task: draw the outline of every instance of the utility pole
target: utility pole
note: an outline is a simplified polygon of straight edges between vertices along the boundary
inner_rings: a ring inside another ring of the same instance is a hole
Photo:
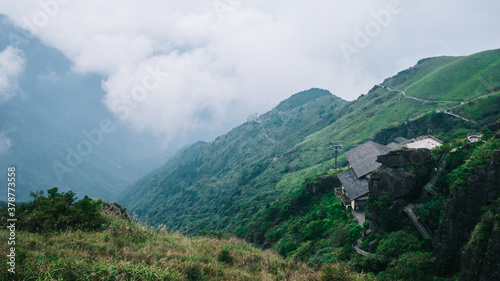
[[[329,150],[331,150],[335,151],[335,163],[334,168],[337,169],[337,163],[338,151],[343,149],[342,143],[344,142],[342,141],[333,141],[330,145]]]

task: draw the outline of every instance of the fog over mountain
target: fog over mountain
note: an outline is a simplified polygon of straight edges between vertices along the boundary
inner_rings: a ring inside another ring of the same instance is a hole
[[[367,1],[292,1],[273,3],[266,1],[149,1],[147,5],[138,0],[120,1],[75,0],[13,1],[1,0],[0,11],[3,15],[0,42],[0,105],[1,109],[0,150],[2,165],[16,164],[27,173],[25,180],[34,179],[21,198],[30,190],[50,186],[78,189],[85,183],[92,196],[104,191],[104,198],[111,199],[116,191],[158,166],[180,148],[198,140],[209,141],[242,123],[252,114],[266,112],[294,93],[315,87],[328,90],[346,100],[353,100],[387,77],[414,64],[421,58],[440,55],[465,55],[498,47],[500,43],[498,9],[500,5],[497,1],[482,1],[480,5],[467,1]]]
[[[18,28],[14,27],[6,16],[0,16],[0,108],[0,162],[2,169],[12,165],[17,168],[18,200],[27,200],[29,192],[58,186],[63,190],[73,189],[80,196],[86,195],[111,201],[127,185],[166,160],[179,146],[165,146],[163,139],[147,133],[137,133],[120,124],[102,103],[101,99],[105,94],[101,86],[102,76],[95,74],[84,74],[71,71],[71,63],[60,51],[46,46],[39,40]],[[6,194],[2,194],[0,200],[5,200]]]
[[[104,101],[109,111],[123,123],[136,130],[153,132],[170,141],[186,135],[189,139],[211,139],[246,120],[247,115],[266,112],[293,93],[314,87],[326,89],[346,100],[353,100],[386,77],[415,64],[419,58],[441,55],[467,55],[484,50],[497,48],[500,42],[497,26],[500,22],[495,13],[500,7],[497,1],[482,1],[481,5],[468,1],[405,1],[401,0],[355,1],[289,1],[276,3],[267,1],[170,1],[152,0],[147,5],[140,1],[74,1],[50,0],[38,2],[20,0],[13,3],[4,1],[0,4],[3,11],[17,23],[49,45],[59,49],[71,62],[71,70],[80,73],[96,73],[103,75]],[[161,78],[157,81],[149,81],[148,74],[155,71]]]

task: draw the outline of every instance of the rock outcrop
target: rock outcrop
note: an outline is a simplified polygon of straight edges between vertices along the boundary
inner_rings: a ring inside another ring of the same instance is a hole
[[[393,225],[397,228],[402,227],[408,229],[414,228],[412,222],[408,217],[403,210],[409,203],[417,200],[422,192],[422,188],[430,178],[431,174],[431,152],[427,149],[410,149],[408,150],[397,150],[378,157],[377,161],[383,164],[376,173],[372,173],[370,177],[369,187],[370,197],[377,199],[383,194],[387,194],[394,200],[391,205],[382,209],[376,208],[369,208],[367,212],[366,217],[370,224],[370,229],[374,232],[383,232],[383,228],[387,229],[387,220],[395,222],[400,226]]]
[[[126,209],[124,209],[116,203],[109,204],[111,203],[104,201],[104,205],[106,210],[111,214],[116,217],[119,218],[126,220],[132,220],[126,211]]]
[[[332,191],[333,187],[337,187],[342,185],[340,181],[337,176],[322,175],[320,179],[316,180],[311,183],[306,184],[306,190],[315,196],[321,196],[328,193]]]
[[[412,166],[420,166],[425,164],[430,161],[431,154],[430,150],[422,148],[423,149],[418,149],[400,150],[392,151],[385,155],[378,156],[377,161],[391,168],[398,168]]]
[[[452,274],[458,271],[460,265],[461,247],[470,240],[472,232],[484,213],[483,207],[492,203],[495,199],[499,197],[500,179],[500,151],[493,151],[491,159],[487,160],[485,164],[475,168],[474,174],[467,179],[467,188],[459,189],[455,198],[450,199],[446,205],[444,215],[438,231],[437,230],[434,239],[434,245],[436,256],[436,265],[438,274],[445,275]],[[479,257],[484,255],[479,249],[471,249],[464,255],[466,265],[469,260],[469,265],[463,267],[471,268],[478,267]],[[491,261],[495,264],[498,264],[498,259]]]
[[[500,208],[497,207],[495,211],[491,213],[488,217],[482,220],[481,234],[476,234],[476,241],[471,241],[465,251],[463,251],[461,255],[460,276],[459,280],[478,280],[483,281],[496,280],[500,280],[500,232],[498,228],[500,224]]]
[[[394,199],[409,199],[418,197],[422,190],[423,185],[428,181],[431,173],[430,168],[431,152],[427,149],[411,149],[409,150],[401,150],[393,151],[385,155],[378,156],[377,161],[383,164],[382,168],[375,174],[372,174],[369,185],[370,196],[376,199],[383,194],[387,193]]]

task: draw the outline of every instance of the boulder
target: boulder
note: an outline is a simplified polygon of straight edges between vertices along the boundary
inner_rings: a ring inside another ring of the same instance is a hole
[[[400,150],[392,151],[385,155],[381,155],[377,157],[377,162],[381,163],[388,167],[393,168],[399,168],[411,166],[419,166],[427,164],[431,158],[431,153],[429,149],[421,148],[423,149],[418,149]]]
[[[499,130],[500,128],[500,122],[496,122],[494,123],[489,124],[488,123],[487,128],[490,130],[494,132]]]
[[[417,179],[416,175],[406,171],[404,168],[387,168],[370,177],[369,188],[370,196],[376,199],[385,193],[394,199],[418,197],[422,189],[422,186],[417,185]]]
[[[104,202],[108,204],[107,207],[109,212],[116,217],[119,218],[127,220],[131,220],[130,219],[129,215],[125,212],[123,212],[121,208],[114,203],[112,204],[107,203],[109,202]]]
[[[306,190],[315,196],[320,196],[328,193],[332,191],[334,189],[333,188],[342,186],[342,185],[340,181],[337,176],[336,176],[325,175],[320,178],[306,185]]]

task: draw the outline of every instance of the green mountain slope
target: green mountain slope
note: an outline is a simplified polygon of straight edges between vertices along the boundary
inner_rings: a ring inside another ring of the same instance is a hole
[[[268,173],[275,170],[274,166],[280,166],[280,160],[284,154],[310,134],[330,124],[340,116],[339,109],[344,107],[346,102],[324,90],[312,89],[297,94],[283,102],[271,111],[261,116],[255,121],[248,122],[234,129],[227,134],[218,138],[212,143],[198,143],[182,151],[164,166],[136,183],[125,192],[121,201],[141,217],[147,217],[150,223],[165,223],[167,227],[193,233],[205,228],[223,229],[229,225],[229,219],[249,209],[258,207],[255,202],[273,198],[282,192],[275,190],[276,184],[287,171],[283,170],[278,173]]]
[[[291,182],[296,186],[300,184],[305,176],[310,176],[319,171],[323,171],[332,166],[332,161],[316,161],[321,158],[321,153],[314,148],[323,147],[333,140],[344,140],[344,148],[348,149],[352,146],[373,138],[378,132],[402,125],[406,123],[420,121],[418,129],[399,136],[410,138],[430,132],[439,134],[439,124],[435,122],[423,121],[431,118],[437,110],[442,111],[446,110],[451,111],[469,119],[477,121],[477,125],[465,122],[448,115],[439,117],[446,123],[459,121],[456,125],[466,128],[478,130],[480,126],[496,121],[499,117],[500,107],[500,72],[498,68],[500,61],[500,50],[493,50],[465,57],[454,58],[450,57],[440,57],[421,60],[417,65],[399,73],[393,77],[387,79],[381,84],[385,88],[376,86],[366,95],[362,96],[344,109],[345,113],[335,122],[318,132],[310,136],[295,148],[296,153],[291,154],[287,160],[291,166],[298,167],[296,172],[286,176],[280,186],[289,186]],[[410,98],[415,97],[430,101],[424,102]],[[393,139],[378,140],[387,143]],[[401,93],[394,90],[404,91],[407,97]],[[460,83],[455,82],[458,75]],[[477,62],[480,66],[472,67]],[[440,137],[447,139],[446,135]]]
[[[448,138],[446,126],[459,126],[463,132],[480,130],[481,126],[498,119],[500,115],[500,73],[498,69],[500,61],[500,50],[493,50],[465,57],[441,57],[422,60],[415,66],[385,80],[381,86],[375,86],[369,93],[350,103],[341,100],[319,90],[308,91],[297,94],[254,122],[247,123],[222,136],[212,143],[199,143],[182,151],[161,168],[137,182],[126,190],[120,201],[141,217],[147,217],[149,222],[155,224],[163,223],[169,228],[194,233],[202,229],[209,229],[233,231],[238,227],[246,225],[255,216],[278,198],[300,187],[306,177],[327,171],[333,167],[333,153],[327,150],[331,141],[343,141],[344,147],[348,149],[392,128],[406,128],[404,137],[411,137],[431,131],[443,138]],[[435,111],[439,109],[459,113],[465,118],[475,120],[476,124]],[[418,127],[414,130],[408,130],[410,123]],[[338,163],[347,164],[342,155]]]

